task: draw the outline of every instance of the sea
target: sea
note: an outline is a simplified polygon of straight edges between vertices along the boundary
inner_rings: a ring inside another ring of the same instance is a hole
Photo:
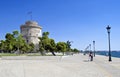
[[[120,58],[120,51],[111,51],[111,56],[114,57]],[[108,53],[110,52],[106,51],[97,51],[96,54],[101,55],[108,56]]]

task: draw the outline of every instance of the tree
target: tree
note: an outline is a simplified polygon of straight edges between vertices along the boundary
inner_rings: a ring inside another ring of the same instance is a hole
[[[18,53],[22,53],[20,52],[21,50],[21,46],[22,48],[25,44],[25,41],[20,33],[16,38],[16,48],[17,46]]]
[[[0,49],[2,52],[6,50],[7,50],[6,47],[6,42],[3,40],[0,41],[1,42],[0,45]]]
[[[13,31],[13,35],[15,40],[14,45],[15,50],[17,47],[17,53],[20,53],[18,54],[25,52],[27,51],[29,47],[22,36],[18,31]],[[22,52],[22,51],[23,51],[24,52]]]
[[[20,49],[22,51],[19,53],[25,53],[30,51],[31,49],[29,45],[25,43]]]
[[[44,56],[43,50],[44,52],[45,48],[44,46],[45,46],[43,41],[44,41],[43,37],[39,37],[40,42],[39,43],[39,50],[42,56],[43,54]]]
[[[54,39],[49,39],[49,45],[48,43],[49,47],[48,50],[55,56],[56,56],[54,52],[56,49],[56,45]]]
[[[13,35],[16,41],[15,42],[15,48],[17,48],[18,53],[22,53],[29,52],[33,51],[35,46],[34,45],[33,43],[27,44],[22,35],[17,31],[13,31]]]
[[[4,51],[5,52],[11,53],[11,51],[14,52],[12,51],[17,51],[17,53],[20,53],[18,54],[23,53],[24,53],[28,51],[33,51],[34,47],[34,44],[33,43],[27,44],[22,35],[17,31],[13,31],[11,35],[11,33],[7,33],[5,36],[6,40],[1,40],[0,43],[1,41],[0,46],[0,50]]]
[[[77,49],[75,48],[71,50],[73,51],[71,52],[77,53],[81,52]]]
[[[16,38],[20,35],[18,31],[13,31],[13,36]]]
[[[32,43],[31,43],[29,44],[30,50],[31,53],[34,49],[35,47],[36,46]]]
[[[43,32],[42,36],[44,37],[42,38],[48,38],[49,34],[49,32]]]
[[[63,52],[63,54],[64,56],[64,52],[67,50],[67,46],[65,42],[58,42],[56,46],[56,47],[59,52]]]
[[[71,42],[73,42],[68,40],[66,43],[67,45],[67,51],[70,51],[71,49]]]
[[[5,43],[6,41],[6,47],[8,52],[10,52],[15,48],[13,48],[15,40],[13,35],[9,33],[7,33],[5,37],[6,38]]]
[[[43,51],[51,52],[55,57],[55,55],[54,50],[55,52],[56,45],[54,40],[49,38],[49,36],[48,38],[49,32],[43,32],[42,37],[39,37],[40,40],[39,45],[39,49],[42,55],[44,55]]]

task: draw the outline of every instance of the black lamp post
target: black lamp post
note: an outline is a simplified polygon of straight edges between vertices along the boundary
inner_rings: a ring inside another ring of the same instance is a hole
[[[107,61],[112,61],[111,57],[111,53],[110,42],[110,31],[111,27],[109,27],[109,24],[106,28],[108,33],[108,37],[109,47],[109,55],[108,53],[109,57],[109,60]]]
[[[94,53],[94,58],[95,56],[95,41],[93,41],[93,45]]]

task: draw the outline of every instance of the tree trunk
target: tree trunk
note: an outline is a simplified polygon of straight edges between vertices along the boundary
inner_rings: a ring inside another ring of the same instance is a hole
[[[53,56],[55,56],[57,55],[53,52],[55,51],[51,51],[51,54],[52,52]]]
[[[44,55],[43,51],[40,51],[41,55],[44,56]]]
[[[65,53],[63,51],[63,57]]]

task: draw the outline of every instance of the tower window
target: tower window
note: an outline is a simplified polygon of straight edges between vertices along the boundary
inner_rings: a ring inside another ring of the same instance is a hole
[[[38,34],[35,35],[38,36]]]
[[[29,42],[28,38],[27,40],[27,44]]]
[[[27,44],[29,41],[27,37],[26,40]]]

